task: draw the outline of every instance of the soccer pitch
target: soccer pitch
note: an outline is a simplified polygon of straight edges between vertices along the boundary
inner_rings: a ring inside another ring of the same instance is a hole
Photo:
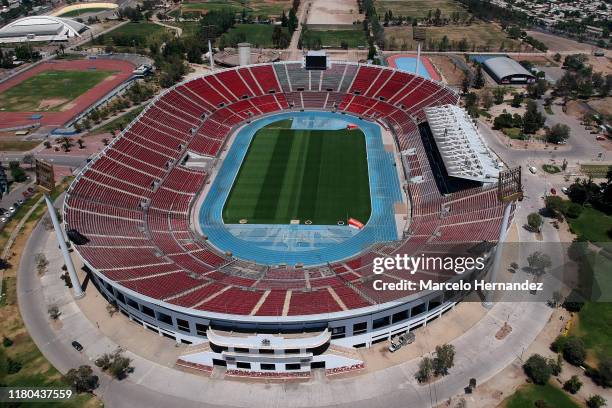
[[[340,221],[346,223],[349,216],[365,223],[369,219],[371,208],[365,135],[361,130],[297,130],[291,129],[291,120],[284,120],[269,125],[259,130],[254,136],[223,209],[224,223],[236,223],[245,218],[249,224],[289,224],[291,220],[299,220],[302,225],[308,220],[317,225],[335,225]]]

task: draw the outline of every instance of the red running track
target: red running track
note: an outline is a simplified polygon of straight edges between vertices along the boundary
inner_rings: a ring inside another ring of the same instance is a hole
[[[0,93],[39,73],[52,70],[73,71],[86,71],[94,68],[99,71],[117,71],[114,75],[110,76],[72,101],[70,108],[64,111],[50,112],[0,112],[0,128],[8,128],[38,123],[42,126],[62,126],[129,78],[135,66],[127,61],[104,59],[95,60],[49,61],[40,64],[0,84]],[[41,119],[31,119],[31,115],[41,114]]]
[[[431,62],[429,58],[421,55],[421,62],[428,72],[432,80],[438,81],[442,80],[439,74]],[[398,68],[397,67],[395,60],[399,58],[408,57],[416,58],[416,54],[396,54],[398,55],[389,56],[387,59],[388,65],[394,68]]]

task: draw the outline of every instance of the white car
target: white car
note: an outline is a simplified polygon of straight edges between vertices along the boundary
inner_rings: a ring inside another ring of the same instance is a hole
[[[566,187],[562,187],[561,190],[564,194],[567,194],[569,191],[570,190]]]
[[[5,223],[7,222],[7,218],[5,217],[1,217],[0,220],[1,223]]]
[[[15,208],[11,206],[9,209],[10,213],[14,213],[16,211]]]
[[[537,170],[536,167],[532,166],[531,167],[530,165],[529,170],[532,174],[536,174]]]

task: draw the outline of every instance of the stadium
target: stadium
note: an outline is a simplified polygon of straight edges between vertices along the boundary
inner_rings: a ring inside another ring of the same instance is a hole
[[[459,279],[456,274],[443,271],[390,271],[374,276],[372,265],[375,258],[400,255],[451,253],[458,256],[474,250],[489,256],[502,228],[505,209],[515,205],[499,200],[498,178],[501,167],[478,135],[474,125],[459,107],[457,91],[429,78],[393,68],[327,60],[323,69],[308,69],[304,62],[276,62],[220,70],[179,84],[159,95],[113,142],[80,172],[67,193],[63,216],[68,235],[100,293],[132,321],[178,342],[195,346],[178,361],[183,365],[206,371],[219,365],[236,375],[307,375],[312,368],[324,368],[330,373],[361,368],[363,364],[351,349],[369,346],[426,324],[450,310],[461,298],[457,292],[375,291],[374,278],[387,282],[424,277],[438,282]],[[469,271],[467,279],[476,279],[481,272]]]

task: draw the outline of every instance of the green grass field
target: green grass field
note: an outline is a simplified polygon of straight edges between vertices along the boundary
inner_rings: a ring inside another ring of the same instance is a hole
[[[579,313],[578,323],[571,330],[571,334],[580,337],[584,342],[587,352],[587,362],[596,365],[602,358],[610,356],[612,352],[612,303],[604,302],[587,302]]]
[[[76,17],[85,14],[92,13],[96,13],[107,10],[109,9],[105,8],[97,7],[94,7],[90,8],[83,8],[75,10],[69,11],[58,16],[59,17]]]
[[[249,1],[237,0],[209,0],[207,1],[183,3],[181,6],[183,13],[188,12],[197,12],[203,14],[213,10],[230,9],[237,13],[243,10],[250,14],[270,16],[280,16],[283,10],[288,12],[292,3],[288,0],[253,0]]]
[[[520,408],[535,407],[535,401],[542,400],[546,402],[548,406],[558,408],[578,408],[581,406],[576,402],[562,390],[554,386],[549,384],[543,386],[539,385],[529,384],[519,388],[516,392],[505,400],[500,406],[506,408]]]
[[[0,110],[17,112],[38,111],[61,111],[63,106],[87,91],[111,75],[112,71],[45,71],[31,77],[0,94]]]
[[[273,48],[272,35],[274,29],[274,25],[254,24],[237,24],[221,36],[223,37],[218,42],[222,42],[227,46],[234,46],[238,43],[247,41],[255,47]],[[284,32],[288,30],[283,27]]]
[[[291,130],[286,121],[274,123],[258,131],[254,137],[223,210],[223,218],[226,223],[236,223],[245,218],[249,223],[274,224],[287,224],[294,219],[298,219],[303,223],[307,220],[319,225],[334,225],[340,220],[347,221],[347,216],[356,218],[365,223],[370,217],[370,197],[365,138],[361,130]]]
[[[568,218],[572,231],[579,236],[594,243],[610,242],[611,240],[607,233],[612,227],[612,217],[602,212],[590,207],[585,207],[578,218],[574,219]]]
[[[323,47],[330,47],[339,48],[343,42],[346,42],[349,48],[354,48],[367,45],[367,40],[364,31],[359,28],[354,30],[306,30],[303,32],[302,39],[304,45],[311,48],[317,39]]]

